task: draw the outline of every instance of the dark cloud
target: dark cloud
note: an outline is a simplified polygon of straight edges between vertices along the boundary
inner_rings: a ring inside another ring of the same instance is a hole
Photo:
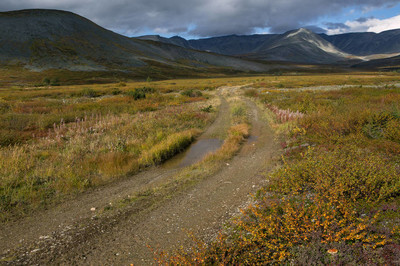
[[[362,23],[363,23],[371,19],[375,19],[374,18],[373,16],[369,17],[361,17],[355,20],[356,21]]]
[[[329,22],[325,23],[325,24],[329,30],[338,29],[347,29],[351,28],[349,26],[344,24],[345,23],[334,23]]]
[[[386,6],[398,3],[398,0],[287,0],[283,1],[269,0],[144,0],[62,0],[55,1],[44,0],[0,0],[0,11],[33,8],[48,8],[68,10],[84,16],[105,27],[127,35],[136,35],[146,32],[157,32],[161,34],[188,34],[202,37],[209,36],[235,34],[249,34],[260,28],[269,28],[271,32],[282,32],[306,25],[326,15],[339,14],[345,7],[356,6],[363,8],[369,8]]]

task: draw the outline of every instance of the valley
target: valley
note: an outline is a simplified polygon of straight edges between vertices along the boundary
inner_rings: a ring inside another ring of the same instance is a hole
[[[152,252],[164,251],[173,252],[181,246],[189,247],[193,245],[189,232],[202,241],[213,242],[225,223],[230,223],[231,217],[240,217],[239,209],[246,209],[260,199],[248,196],[270,186],[270,176],[278,175],[281,167],[288,160],[296,160],[307,148],[318,149],[331,145],[325,153],[337,146],[347,145],[342,140],[335,144],[342,134],[326,138],[326,133],[308,129],[302,131],[308,118],[290,120],[265,103],[273,103],[282,108],[295,104],[291,109],[306,112],[325,109],[312,107],[328,95],[340,93],[356,94],[366,90],[378,93],[376,97],[386,97],[385,105],[375,107],[378,113],[395,103],[398,95],[398,75],[360,74],[350,75],[268,76],[214,79],[180,80],[138,83],[72,86],[67,90],[58,86],[24,89],[25,103],[14,102],[15,89],[3,90],[1,96],[12,110],[28,117],[37,111],[41,120],[47,116],[42,109],[46,102],[59,99],[72,110],[80,110],[81,105],[87,106],[79,122],[61,119],[40,134],[40,126],[25,139],[15,140],[15,146],[2,146],[2,176],[15,177],[2,185],[2,199],[10,198],[9,203],[2,201],[3,224],[0,232],[1,238],[2,261],[12,263],[46,264],[55,263],[125,263],[148,264],[156,257]],[[218,139],[224,142],[201,160],[184,165],[173,163],[168,167],[168,159],[196,140]],[[357,137],[360,144],[387,155],[395,162],[397,157],[395,125],[389,139],[372,136],[373,146],[363,137]],[[141,121],[141,130],[152,129],[154,133],[140,133],[148,147],[135,144],[128,138],[138,138],[135,127],[136,121]],[[70,168],[86,172],[81,182],[71,175],[71,185],[66,186],[68,179],[55,173],[73,174],[65,169]],[[147,88],[145,98],[134,100],[130,93],[140,87]],[[89,150],[70,153],[71,145],[78,141],[87,144],[78,146]],[[57,163],[57,156],[66,156],[70,159],[64,164]],[[116,148],[105,149],[100,146],[105,140]],[[309,140],[301,140],[307,136],[303,132],[315,132],[323,135],[311,135]],[[51,154],[51,164],[47,165],[46,154]],[[159,122],[164,131],[154,130]],[[51,170],[56,164],[65,170]],[[162,135],[167,129],[177,133]],[[291,103],[291,98],[306,97]],[[322,99],[309,101],[310,96]],[[79,135],[70,129],[79,128]],[[49,172],[49,179],[41,173]],[[21,168],[19,163],[24,163],[27,167]],[[36,179],[40,174],[44,180]],[[189,128],[182,132],[182,126]],[[322,84],[329,86],[314,87]],[[286,159],[281,162],[282,154]],[[53,146],[59,150],[56,154]]]
[[[267,24],[254,25],[236,34],[224,30],[222,36],[199,34],[197,39],[191,39],[197,26],[190,24],[176,30],[188,34],[186,39],[179,36],[163,37],[154,32],[171,36],[174,31],[167,26],[175,20],[169,16],[164,28],[123,29],[118,27],[132,20],[132,16],[108,18],[109,11],[101,13],[109,22],[93,15],[93,21],[70,11],[50,9],[25,9],[0,13],[0,265],[7,265],[259,265],[399,265],[400,254],[400,30],[391,28],[377,32],[345,32],[356,24],[383,22],[375,18],[360,18],[350,23],[327,23],[325,29],[294,23],[260,33]],[[144,24],[156,21],[158,12],[150,11],[144,12]],[[231,27],[231,23],[215,23],[214,27]],[[115,32],[101,26],[113,24]],[[150,35],[129,36],[139,31]]]

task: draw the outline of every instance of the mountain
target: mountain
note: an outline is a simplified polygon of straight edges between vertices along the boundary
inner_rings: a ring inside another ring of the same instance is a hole
[[[335,35],[331,35],[321,34],[320,36],[331,43],[335,46],[344,51],[351,54],[363,56],[367,55],[380,54],[389,54],[400,53],[400,29],[395,30],[391,30],[378,33],[367,32],[359,33],[350,33]]]
[[[267,41],[256,49],[251,54],[247,54],[247,58],[263,60],[288,61],[294,62],[326,64],[335,63],[347,60],[350,55],[338,49],[330,43],[308,29],[301,28],[297,30],[287,32],[282,35],[275,36],[273,41]]]
[[[195,49],[209,51],[221,54],[230,55],[232,56],[250,53],[254,51],[259,47],[265,43],[273,40],[276,35],[241,35],[234,35],[218,37],[204,39],[194,40],[189,40],[190,47]]]
[[[154,41],[129,38],[105,29],[85,18],[70,12],[55,10],[22,10],[20,11],[4,12],[0,13],[0,64],[8,64],[21,65],[33,70],[58,69],[67,69],[77,71],[138,69],[155,64],[157,68],[161,66],[167,69],[174,68],[208,69],[213,68],[220,68],[244,71],[267,71],[271,67],[262,64],[231,57],[214,54],[202,51],[197,51],[178,46],[173,43],[163,43],[158,40]],[[175,40],[182,40],[178,36]]]
[[[135,72],[158,71],[182,74],[203,72],[246,71],[264,72],[284,68],[295,68],[289,63],[316,64],[331,64],[348,65],[398,55],[400,51],[400,30],[385,31],[379,34],[371,33],[359,33],[328,36],[316,34],[304,28],[280,34],[234,35],[194,40],[186,40],[178,36],[167,38],[156,35],[129,38],[103,28],[85,18],[70,12],[55,10],[22,10],[9,12],[0,12],[0,65],[15,65],[38,71],[49,69],[66,69],[76,71],[126,71]]]
[[[316,34],[309,30],[303,28],[296,30],[287,32],[282,34],[233,35],[193,40],[188,40],[178,37],[167,38],[159,37],[157,41],[169,43],[189,48],[245,58],[261,60],[273,60],[306,63],[330,64],[335,63],[346,63],[351,64],[358,61],[367,61],[384,58],[389,58],[400,54],[400,29],[387,31],[378,34],[366,32],[364,33],[353,33],[334,35]],[[151,39],[151,36],[142,36],[143,39]],[[179,42],[172,40],[179,38]]]
[[[400,71],[400,56],[395,56],[393,57],[387,58],[377,59],[356,64],[352,66],[353,68],[372,69],[386,70],[393,71]]]
[[[160,35],[147,35],[143,36],[140,36],[132,39],[147,40],[155,41],[165,43],[175,45],[186,48],[191,49],[193,49],[193,47],[191,47],[188,41],[183,38],[178,36],[174,36],[170,38],[161,37]],[[198,49],[201,50],[203,49]]]
[[[320,36],[307,29],[302,28],[297,30],[287,32],[283,34],[245,35],[242,36],[236,35],[217,37],[195,40],[189,40],[185,42],[174,42],[172,39],[177,37],[169,38],[146,36],[139,37],[142,39],[156,40],[161,42],[170,43],[199,50],[208,51],[221,54],[259,60],[287,61],[301,63],[310,63],[327,64],[339,62],[347,60],[350,55],[345,53],[331,44]]]
[[[150,40],[173,44],[184,47],[199,50],[212,52],[220,54],[233,56],[252,52],[265,42],[270,39],[272,39],[274,35],[233,35],[201,39],[193,40],[186,40],[178,36],[176,36],[169,38],[165,38],[158,35],[147,35],[145,36],[136,37],[134,38],[145,40]]]

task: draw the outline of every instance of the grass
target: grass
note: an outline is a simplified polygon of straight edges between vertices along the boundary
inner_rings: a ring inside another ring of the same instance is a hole
[[[135,173],[146,167],[160,163],[186,148],[215,117],[215,112],[208,110],[202,111],[205,105],[211,105],[205,100],[211,96],[207,94],[203,97],[191,97],[173,93],[163,93],[156,89],[145,89],[139,87],[142,92],[146,93],[146,98],[138,99],[124,94],[132,88],[128,86],[119,87],[120,93],[113,93],[114,90],[104,90],[94,87],[78,86],[70,92],[67,88],[37,88],[19,92],[20,97],[18,100],[12,88],[2,91],[0,133],[0,199],[1,221],[22,216],[29,213],[33,210],[51,205],[63,199],[67,195],[83,192],[92,187],[98,186]]]
[[[240,149],[242,143],[249,135],[250,128],[246,111],[239,115],[233,113],[232,111],[236,105],[244,108],[244,104],[238,101],[234,101],[232,110],[231,111],[231,125],[228,131],[221,147],[216,151],[207,155],[200,161],[181,170],[166,182],[154,188],[139,192],[137,194],[124,199],[113,205],[122,208],[138,202],[148,208],[162,202],[177,193],[193,186],[201,180],[210,176],[220,170],[225,165],[224,163],[232,158]],[[104,210],[105,212],[114,209],[108,206],[107,206]]]
[[[205,243],[198,240],[190,252],[185,248],[170,255],[162,254],[156,258],[159,263],[174,264],[357,264],[396,264],[400,255],[400,216],[398,211],[400,207],[400,146],[399,137],[400,115],[400,89],[386,86],[375,88],[366,88],[360,87],[329,91],[291,91],[269,90],[267,94],[260,90],[251,90],[245,94],[260,101],[266,109],[271,122],[281,140],[284,154],[279,168],[268,174],[268,185],[257,193],[253,204],[242,211],[242,215],[233,220],[213,243]],[[333,83],[334,75],[326,78],[328,84]],[[336,83],[341,83],[343,78],[339,78]],[[313,84],[308,80],[305,85]]]
[[[201,245],[192,253],[160,258],[173,263],[276,263],[392,263],[397,256],[400,238],[399,224],[400,190],[398,181],[400,156],[400,92],[398,88],[382,84],[398,82],[398,75],[394,73],[348,74],[234,77],[214,79],[191,79],[133,82],[128,80],[110,84],[65,85],[65,78],[59,78],[60,86],[33,87],[25,84],[0,88],[0,208],[2,221],[22,216],[60,201],[66,197],[135,173],[148,166],[158,164],[184,149],[215,118],[214,103],[206,100],[213,97],[213,90],[222,85],[240,85],[255,83],[255,88],[246,92],[247,96],[257,99],[268,111],[269,119],[279,135],[284,153],[280,168],[268,176],[269,186],[259,192],[254,205],[249,207],[215,243]],[[146,200],[162,199],[214,173],[240,149],[240,144],[248,134],[249,127],[245,119],[246,109],[242,103],[233,103],[230,111],[232,125],[221,149],[181,172],[171,182],[145,193]],[[295,87],[352,84],[358,87],[329,91],[296,91]],[[130,91],[136,91],[145,97],[131,97]],[[338,249],[337,255],[328,254],[327,249]],[[362,87],[369,84],[376,84],[378,88]],[[144,198],[142,194],[133,199]]]

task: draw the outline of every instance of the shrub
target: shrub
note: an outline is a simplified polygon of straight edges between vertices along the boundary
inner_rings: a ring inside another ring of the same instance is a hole
[[[98,97],[98,93],[94,90],[90,88],[85,88],[78,94],[83,97],[87,97],[91,98]]]
[[[238,117],[245,116],[246,114],[246,109],[241,105],[236,105],[232,107],[232,114],[234,117]]]
[[[201,108],[202,113],[203,112],[207,112],[208,113],[212,112],[213,108],[213,106],[211,105],[208,106],[203,108]]]
[[[203,95],[202,92],[198,90],[189,89],[184,91],[183,92],[182,90],[181,95],[189,97],[201,97]]]
[[[392,197],[400,194],[400,181],[397,177],[399,173],[395,165],[391,164],[387,159],[383,158],[378,154],[370,153],[366,153],[362,150],[355,147],[340,147],[342,148],[326,152],[316,149],[311,149],[305,154],[301,160],[295,163],[287,164],[282,168],[275,172],[271,177],[271,185],[269,189],[275,191],[286,194],[299,193],[315,193],[324,197],[339,200],[348,200],[352,202],[360,200],[368,202],[375,202],[389,199]]]
[[[145,93],[150,94],[155,92],[155,89],[151,87],[144,87],[142,88],[138,88],[137,90],[143,91]]]
[[[121,90],[117,88],[113,88],[111,91],[111,94],[114,95],[118,95],[122,93],[122,91]]]
[[[4,102],[1,98],[0,101],[0,114],[2,114],[8,112],[11,108],[10,104],[5,101]]]
[[[129,96],[135,99],[135,100],[144,99],[146,98],[146,94],[150,94],[155,92],[155,89],[153,88],[148,87],[145,87],[141,88],[136,88],[132,91],[128,91],[127,94]]]
[[[51,86],[60,86],[60,83],[59,78],[55,78],[51,80],[50,83]]]
[[[400,121],[398,120],[392,120],[388,122],[384,131],[384,137],[392,141],[399,142],[400,142]]]
[[[277,85],[277,88],[283,88],[286,86],[284,84],[280,83]]]
[[[127,95],[131,97],[135,100],[144,99],[146,98],[146,93],[143,91],[139,89],[134,89],[133,91],[129,91],[128,90]]]
[[[244,96],[251,97],[257,97],[258,95],[258,91],[255,89],[250,89],[246,90],[244,94],[246,95]]]
[[[44,86],[60,86],[60,82],[58,77],[51,79],[47,77],[45,77],[40,84],[36,84],[35,86],[37,87]]]
[[[46,86],[50,85],[51,81],[49,78],[44,78],[42,81],[42,85],[45,86]]]
[[[378,114],[374,114],[368,118],[369,119],[364,122],[362,129],[364,134],[368,137],[374,139],[376,139],[384,137],[384,132],[389,122],[394,121],[392,120],[397,120],[395,115],[392,113],[386,112],[382,112]],[[395,121],[396,124],[400,123],[400,121]],[[393,125],[391,128],[393,129]]]

